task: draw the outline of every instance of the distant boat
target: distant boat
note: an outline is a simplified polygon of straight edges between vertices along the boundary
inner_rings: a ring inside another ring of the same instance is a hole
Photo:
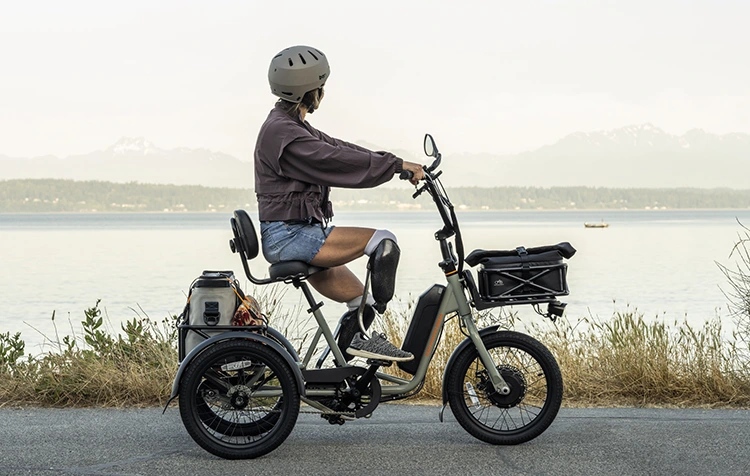
[[[584,223],[585,228],[608,228],[609,224],[604,222],[603,220],[599,223],[587,223],[589,222]]]

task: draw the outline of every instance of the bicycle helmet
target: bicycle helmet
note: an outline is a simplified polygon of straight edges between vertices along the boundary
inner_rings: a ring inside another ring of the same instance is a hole
[[[274,57],[271,62],[268,75],[272,93],[280,98],[293,103],[300,103],[305,93],[323,87],[330,73],[330,68],[326,56],[320,51],[312,47],[299,45],[287,48],[283,50]]]

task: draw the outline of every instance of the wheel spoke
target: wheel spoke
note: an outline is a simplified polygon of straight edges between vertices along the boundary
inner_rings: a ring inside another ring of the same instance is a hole
[[[299,410],[299,393],[294,375],[282,356],[259,343],[245,340],[229,340],[214,345],[195,358],[186,371],[180,386],[180,413],[190,436],[205,449],[224,458],[250,458],[260,456],[271,451],[287,438],[295,423]]]
[[[559,368],[550,353],[542,344],[528,336],[510,331],[502,331],[482,338],[495,367],[511,390],[506,396],[495,390],[488,373],[475,349],[467,348],[460,354],[451,368],[447,381],[449,402],[458,422],[476,437],[495,444],[516,444],[536,437],[551,423],[558,411],[562,396],[562,384]]]

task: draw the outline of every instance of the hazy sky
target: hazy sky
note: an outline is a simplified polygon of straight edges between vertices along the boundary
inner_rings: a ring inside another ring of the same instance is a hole
[[[488,1],[191,1],[3,1],[0,16],[0,154],[20,156],[77,154],[105,148],[122,136],[143,136],[162,147],[206,147],[250,160],[258,128],[274,103],[266,78],[270,58],[286,46],[309,43],[327,54],[332,70],[323,105],[309,122],[332,135],[351,141],[364,140],[391,148],[420,149],[423,133],[432,132],[443,152],[516,152],[550,143],[571,132],[614,128],[647,121],[675,135],[697,127],[715,133],[750,132],[749,1]]]

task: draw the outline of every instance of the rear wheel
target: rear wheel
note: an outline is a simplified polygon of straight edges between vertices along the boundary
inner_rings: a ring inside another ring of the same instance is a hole
[[[285,360],[274,350],[263,344],[249,340],[230,340],[216,344],[197,356],[187,369],[181,380],[179,393],[180,413],[184,424],[191,437],[202,447],[213,454],[228,459],[253,458],[264,455],[278,447],[288,436],[294,427],[299,411],[300,402],[299,391],[295,377]]]
[[[261,416],[256,420],[250,422],[232,421],[235,416],[233,412],[227,411],[228,405],[231,405],[231,400],[226,395],[222,396],[219,388],[211,388],[211,384],[206,384],[206,389],[195,399],[198,406],[198,416],[206,426],[220,433],[233,432],[238,435],[249,436],[259,435],[273,428],[280,416],[280,410],[283,405],[283,398],[279,399],[271,410],[266,414]]]
[[[562,377],[556,361],[547,348],[532,337],[517,332],[503,331],[483,337],[483,341],[496,367],[510,388],[509,395],[502,395],[494,390],[487,371],[474,346],[469,346],[458,355],[455,362],[448,371],[446,383],[450,407],[460,425],[478,439],[493,444],[511,445],[526,442],[538,436],[547,429],[556,416],[561,405],[563,389]]]

